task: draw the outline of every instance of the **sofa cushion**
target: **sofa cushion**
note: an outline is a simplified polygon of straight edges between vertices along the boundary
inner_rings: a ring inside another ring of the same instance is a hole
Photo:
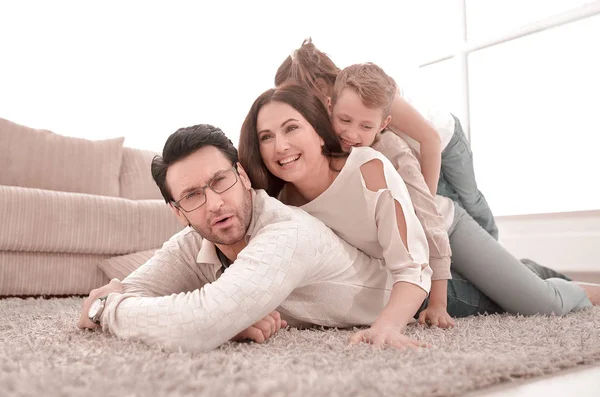
[[[122,280],[150,259],[154,254],[156,250],[147,250],[125,255],[117,256],[102,260],[98,266],[104,273],[109,280],[115,278]]]
[[[155,199],[163,199],[158,187],[151,176],[151,164],[152,160],[157,153],[150,151],[123,147],[123,157],[120,176],[120,196],[126,198],[134,200]]]
[[[0,118],[0,185],[31,187],[58,191],[94,194],[108,196],[119,196],[119,175],[122,161],[123,137],[96,141],[59,135],[49,131],[30,128]]]
[[[174,234],[182,228],[163,200],[130,200],[122,198],[9,186],[0,186],[0,217],[3,226],[0,230],[0,250],[70,253],[105,254],[114,255],[125,254],[159,247]]]
[[[0,251],[0,296],[37,295],[55,295],[88,294],[93,289],[106,284],[109,280],[98,267],[101,260],[106,259],[106,255],[28,252]]]

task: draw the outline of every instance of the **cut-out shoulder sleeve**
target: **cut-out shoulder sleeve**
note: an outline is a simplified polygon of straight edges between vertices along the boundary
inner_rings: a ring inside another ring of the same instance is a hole
[[[418,219],[423,227],[427,239],[429,250],[429,264],[433,271],[432,280],[450,279],[451,249],[444,218],[440,212],[435,200],[430,191],[421,172],[419,161],[412,151],[408,144],[392,132],[384,132],[379,137],[373,148],[383,154],[392,164],[405,183]]]
[[[170,350],[205,351],[216,347],[227,341],[277,308],[294,289],[301,285],[306,276],[307,263],[319,263],[319,253],[314,247],[309,230],[298,222],[282,222],[275,225],[267,225],[253,238],[231,266],[215,281],[192,291],[158,297],[141,296],[128,291],[124,294],[111,294],[103,316],[103,328],[122,338],[142,341],[149,344],[158,344]],[[158,289],[154,292],[166,292],[168,289]]]
[[[427,242],[422,227],[412,212],[414,212],[406,187],[400,177],[393,172],[388,172],[384,166],[381,159],[374,159],[364,163],[361,167],[361,172],[365,187],[370,193],[377,192],[378,196],[374,214],[376,223],[378,240],[383,250],[383,257],[386,266],[391,272],[394,282],[404,281],[414,284],[429,292],[431,285],[431,269],[428,264],[428,253]],[[404,225],[399,225],[396,210],[396,202],[400,205],[404,214],[409,214],[409,216],[401,216],[404,220]],[[400,230],[406,230],[406,238],[408,247],[404,244]],[[412,255],[410,250],[414,250],[417,255]]]

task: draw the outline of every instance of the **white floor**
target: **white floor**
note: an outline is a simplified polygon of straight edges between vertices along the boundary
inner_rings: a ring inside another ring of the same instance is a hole
[[[558,374],[512,383],[505,383],[468,395],[474,397],[552,397],[556,396],[565,397],[575,396],[580,397],[596,397],[600,396],[600,364],[595,365],[590,365],[567,370]]]

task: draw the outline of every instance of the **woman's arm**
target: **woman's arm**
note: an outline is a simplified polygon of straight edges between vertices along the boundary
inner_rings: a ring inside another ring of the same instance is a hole
[[[431,124],[413,107],[397,93],[392,103],[391,112],[392,119],[390,124],[394,132],[403,132],[420,143],[420,155],[421,171],[432,195],[436,195],[441,166],[441,157],[440,138],[439,134]]]
[[[371,327],[368,334],[371,342],[376,343],[390,344],[398,347],[415,343],[411,340],[406,338],[402,333],[406,325],[412,318],[426,297],[431,285],[431,270],[427,263],[427,244],[424,233],[417,234],[422,241],[413,241],[416,250],[423,250],[420,256],[426,263],[416,263],[412,256],[407,249],[410,230],[408,228],[403,207],[388,188],[382,161],[377,158],[361,165],[361,172],[367,189],[376,192],[384,189],[379,198],[375,212],[379,241],[382,247],[386,266],[390,271],[395,282],[389,302]],[[393,193],[404,196],[402,201],[409,200],[408,193],[405,189],[403,192],[398,191]],[[408,223],[412,227],[421,227],[417,220]],[[364,338],[364,334],[357,333],[354,338]]]
[[[363,164],[360,168],[367,190],[378,193],[374,216],[377,227],[377,237],[382,250],[385,265],[391,272],[394,282],[402,281],[414,284],[428,293],[430,289],[432,271],[428,264],[428,245],[424,231],[415,214],[410,201],[410,197],[403,181],[395,171],[389,161],[383,158],[375,158]],[[383,160],[389,165],[389,171],[385,172]],[[386,178],[393,178],[389,182]]]
[[[429,264],[433,272],[432,280],[450,279],[451,249],[444,218],[439,209],[423,177],[419,163],[408,144],[401,138],[390,132],[384,132],[379,135],[372,148],[383,154],[391,163],[406,185],[416,215],[425,233],[429,249]]]
[[[392,164],[405,183],[416,214],[424,230],[427,239],[429,250],[429,264],[433,272],[430,296],[427,309],[423,311],[419,317],[419,321],[444,328],[454,325],[454,321],[447,313],[447,279],[451,279],[450,268],[450,260],[451,252],[448,235],[445,228],[445,222],[429,190],[421,173],[418,161],[405,141],[401,138],[389,132],[381,133],[372,148],[382,153]]]

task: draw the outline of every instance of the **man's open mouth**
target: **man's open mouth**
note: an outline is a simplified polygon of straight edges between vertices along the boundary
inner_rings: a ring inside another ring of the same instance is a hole
[[[220,217],[214,220],[213,221],[212,225],[214,226],[216,225],[220,225],[224,224],[233,217],[230,215],[226,216]]]

